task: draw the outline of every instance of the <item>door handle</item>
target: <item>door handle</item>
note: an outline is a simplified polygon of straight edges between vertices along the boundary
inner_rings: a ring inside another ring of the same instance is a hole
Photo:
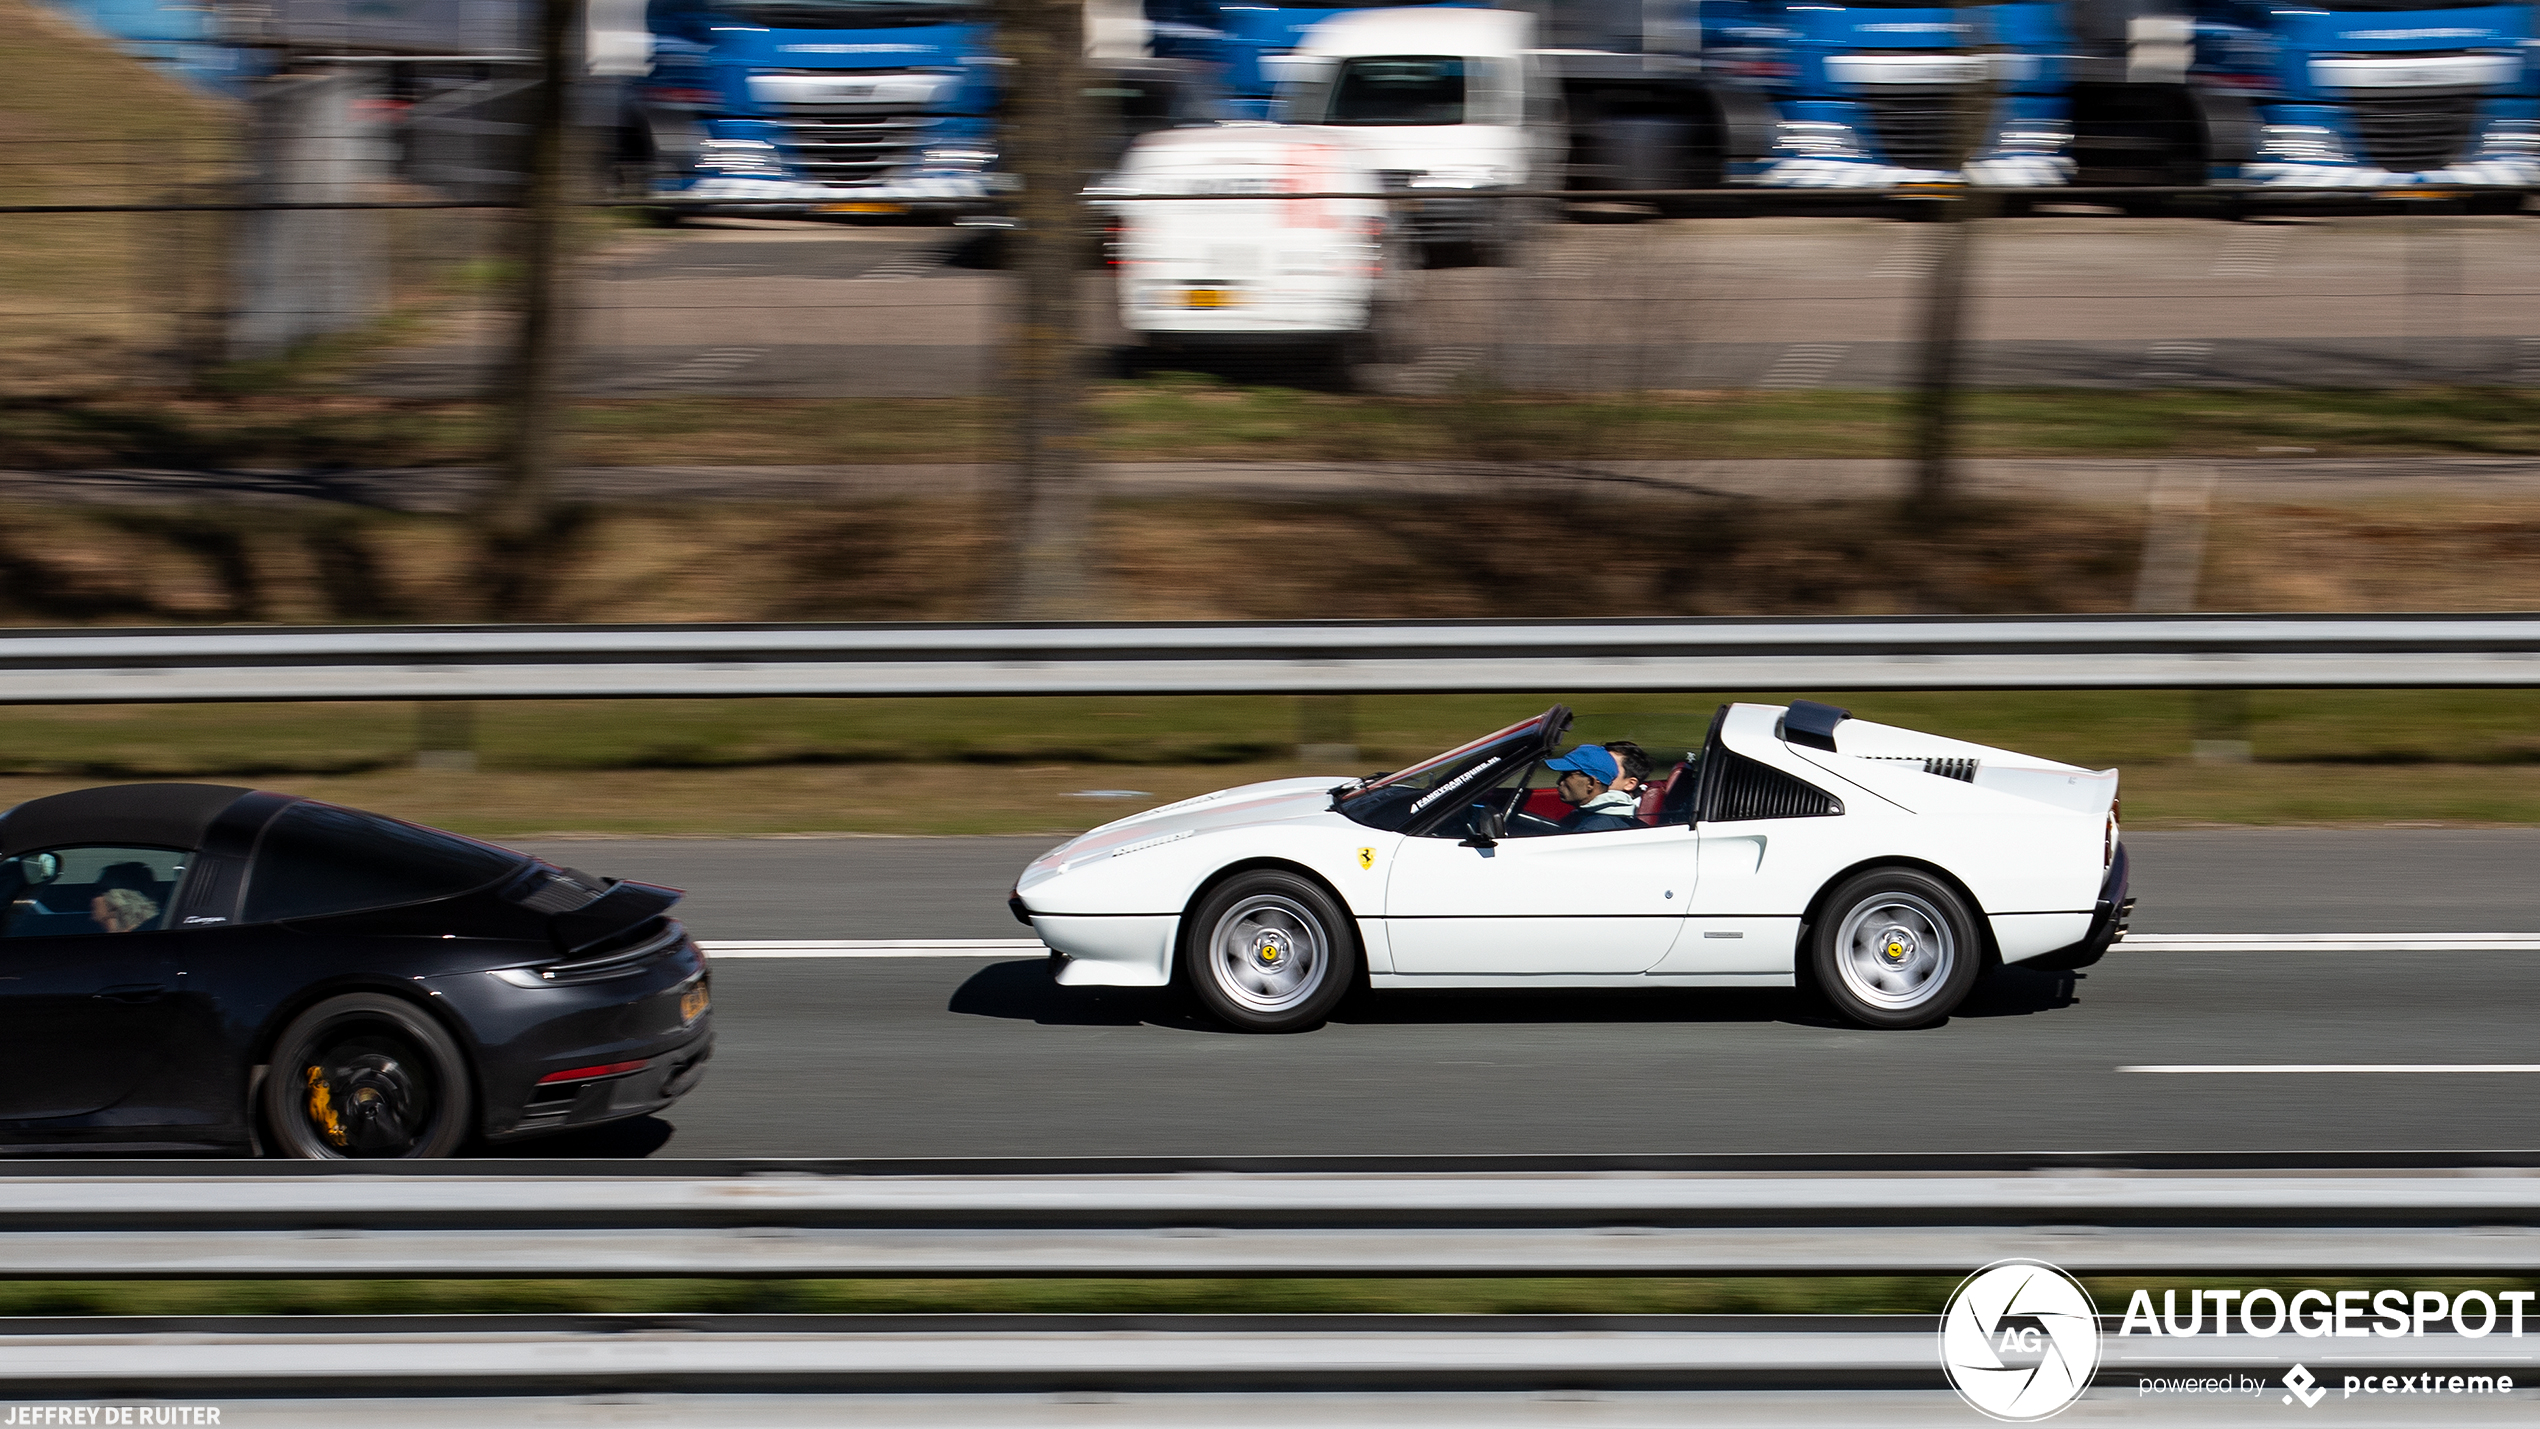
[[[116,985],[103,989],[94,995],[99,998],[129,1004],[141,1004],[155,1001],[168,990],[161,984],[135,984]]]

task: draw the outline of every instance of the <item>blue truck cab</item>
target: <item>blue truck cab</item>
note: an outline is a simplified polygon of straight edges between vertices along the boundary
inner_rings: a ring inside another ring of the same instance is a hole
[[[853,212],[925,211],[927,205],[984,197],[996,159],[997,64],[986,6],[969,0],[652,0],[646,16],[653,43],[651,72],[637,82],[635,131],[646,154],[653,193],[692,199],[800,200],[811,208]]]
[[[2315,8],[2241,0],[2206,0],[2194,17],[2194,56],[2188,84],[2209,96],[2236,96],[2247,103],[2248,133],[2203,155],[2212,181],[2373,188],[2396,184],[2528,184],[2540,180],[2540,48],[2535,48],[2533,5],[2440,6],[2383,0]]]
[[[1962,179],[2007,186],[2047,186],[2069,182],[2075,170],[2065,59],[2071,43],[2063,5],[2051,2],[1954,6],[1875,3],[1826,4],[1784,0],[1704,0],[1703,67],[1712,85],[1742,91],[1769,106],[1770,128],[1729,157],[1732,181],[1790,187],[1868,187]],[[1962,117],[1969,90],[1988,81],[1992,108],[1970,132]]]

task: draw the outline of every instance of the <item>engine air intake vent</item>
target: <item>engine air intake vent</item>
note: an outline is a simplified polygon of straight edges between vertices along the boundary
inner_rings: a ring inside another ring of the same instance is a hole
[[[1723,768],[1711,819],[1726,822],[1765,819],[1830,816],[1843,813],[1841,800],[1792,775],[1731,751],[1721,751]]]
[[[1978,759],[1971,757],[1935,757],[1923,759],[1922,764],[1925,773],[1972,784],[1980,763]]]

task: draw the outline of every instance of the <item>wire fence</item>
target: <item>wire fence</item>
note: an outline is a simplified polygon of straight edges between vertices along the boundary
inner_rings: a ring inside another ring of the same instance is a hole
[[[317,76],[242,127],[0,153],[0,256],[10,321],[0,325],[0,463],[29,494],[133,502],[287,496],[426,512],[476,511],[525,430],[552,434],[565,499],[620,504],[749,496],[835,508],[813,551],[764,564],[772,594],[644,609],[593,573],[577,597],[486,609],[388,559],[306,554],[311,618],[1018,615],[995,596],[1021,514],[1072,488],[1106,492],[1061,515],[1063,564],[1147,584],[1118,614],[1265,617],[1315,612],[1229,594],[1222,546],[1175,567],[1209,502],[1220,525],[1339,550],[1328,533],[1264,518],[1259,503],[1394,501],[1360,523],[1420,552],[1389,566],[1376,615],[1503,614],[1527,567],[1503,547],[1575,494],[1677,501],[1648,528],[1690,552],[1638,583],[1584,582],[1580,613],[1766,612],[1772,582],[1870,538],[1821,530],[1768,559],[1715,497],[1867,502],[1946,496],[1978,458],[2127,458],[2192,426],[2198,455],[2298,461],[2370,427],[2382,450],[2540,458],[2540,255],[2521,190],[1899,189],[1876,192],[1441,190],[1299,150],[1295,131],[1179,130],[1089,182],[1066,240],[1075,280],[1064,322],[1029,334],[1015,197],[929,204],[612,198],[585,134],[555,282],[554,383],[519,381],[531,207],[520,183],[523,77],[492,68],[412,95]],[[2067,531],[2044,563],[1988,553],[1931,587],[1816,574],[1828,609],[2213,609],[2203,477],[2131,468],[2027,470],[2003,479],[2145,515],[2111,567]],[[11,585],[44,618],[260,618],[299,607],[235,590],[195,602],[126,582],[91,598],[53,564]],[[1065,347],[1056,427],[1019,385],[1018,353]],[[1032,485],[1026,428],[1062,433],[1059,475]],[[1483,496],[1499,504],[1450,531],[1424,521],[1422,506]],[[879,502],[912,502],[885,543],[850,530]],[[1232,143],[1177,171],[1138,154]]]

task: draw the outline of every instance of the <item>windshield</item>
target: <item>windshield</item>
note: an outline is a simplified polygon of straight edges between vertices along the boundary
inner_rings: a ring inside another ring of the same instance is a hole
[[[1336,125],[1452,126],[1464,123],[1466,61],[1457,57],[1395,56],[1345,59],[1334,78],[1326,123]]]
[[[976,0],[719,0],[716,9],[750,23],[777,29],[848,29],[960,23],[977,19],[983,10]]]
[[[1339,795],[1338,810],[1361,825],[1391,830],[1402,829],[1457,791],[1487,789],[1512,767],[1520,768],[1540,750],[1545,738],[1547,721],[1567,712],[1554,709]]]

